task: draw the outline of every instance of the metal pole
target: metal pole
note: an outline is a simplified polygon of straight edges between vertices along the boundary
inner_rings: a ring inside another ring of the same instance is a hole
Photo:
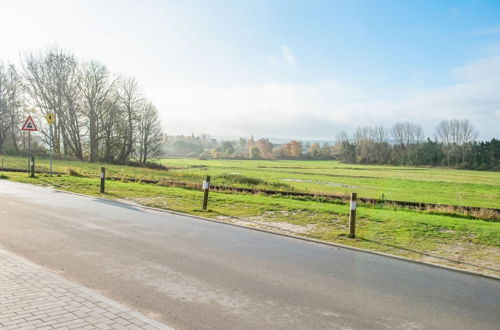
[[[31,152],[31,131],[28,131],[28,145],[29,149],[28,156],[28,173],[30,172]]]
[[[49,125],[50,136],[50,140],[49,144],[50,148],[50,176],[52,176],[53,168],[53,130],[52,126],[54,125]]]

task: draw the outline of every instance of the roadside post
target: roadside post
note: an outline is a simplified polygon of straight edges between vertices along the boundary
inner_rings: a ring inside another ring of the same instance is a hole
[[[210,176],[207,176],[205,181],[203,181],[202,188],[204,192],[203,203],[203,210],[206,210],[207,208],[208,203],[208,199],[210,184]]]
[[[30,177],[35,177],[35,157],[33,156],[31,156],[30,165]]]
[[[29,147],[28,168],[28,173],[31,173],[31,177],[34,177],[34,156],[31,155],[31,132],[34,131],[32,132],[38,131],[38,129],[31,115],[29,115],[21,129],[21,130],[26,131],[28,131],[28,143]]]
[[[350,207],[349,226],[349,233],[348,237],[351,238],[355,238],[355,234],[356,216],[356,205],[357,193],[353,192],[351,194],[350,203]]]
[[[53,171],[53,127],[52,127],[55,122],[55,114],[53,113],[47,113],[45,117],[47,122],[49,126],[49,135],[50,133],[49,142],[49,146],[50,164],[50,174],[52,177]]]
[[[101,167],[100,180],[100,193],[105,193],[105,167]]]

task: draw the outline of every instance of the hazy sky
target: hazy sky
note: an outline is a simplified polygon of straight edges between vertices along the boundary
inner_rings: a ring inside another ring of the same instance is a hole
[[[435,125],[442,119],[469,118],[479,131],[481,139],[500,136],[500,1],[448,1],[444,0],[414,1],[387,0],[267,1],[180,1],[96,1],[0,0],[0,60],[18,63],[19,54],[50,45],[58,45],[80,57],[97,59],[114,71],[137,77],[144,92],[159,108],[167,133],[207,133],[217,136],[260,136],[292,138],[331,139],[341,130],[353,131],[356,126],[382,124],[388,127],[397,121],[414,121],[423,125],[427,134],[432,136]]]

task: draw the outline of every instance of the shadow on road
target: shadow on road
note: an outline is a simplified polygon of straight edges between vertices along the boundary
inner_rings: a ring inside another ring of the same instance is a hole
[[[95,198],[94,201],[108,205],[113,206],[119,207],[134,211],[143,213],[145,212],[141,209],[132,205],[127,204],[122,202],[112,200],[108,200],[97,198]]]
[[[356,237],[359,239],[368,242],[389,247],[396,249],[405,251],[417,254],[428,257],[430,257],[442,260],[456,264],[466,265],[475,267],[486,270],[492,271],[500,274],[500,270],[483,266],[470,263],[457,260],[451,259],[444,257],[418,251],[399,246],[394,245],[380,242],[360,237]]]

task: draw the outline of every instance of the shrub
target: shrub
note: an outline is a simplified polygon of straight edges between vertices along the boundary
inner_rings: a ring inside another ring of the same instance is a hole
[[[68,168],[68,173],[70,176],[74,176],[79,177],[82,175],[75,170],[71,168]]]

